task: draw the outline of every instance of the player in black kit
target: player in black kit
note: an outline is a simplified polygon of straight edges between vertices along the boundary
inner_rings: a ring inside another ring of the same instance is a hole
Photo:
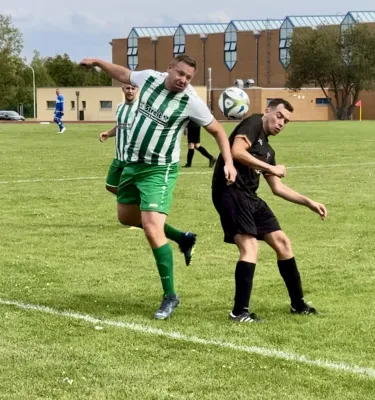
[[[253,322],[259,320],[255,313],[249,313],[249,304],[254,274],[258,253],[258,240],[263,240],[276,252],[278,268],[287,288],[291,303],[290,312],[301,314],[317,314],[316,309],[308,305],[304,299],[302,285],[300,276],[289,239],[281,229],[275,216],[265,201],[258,197],[256,193],[259,185],[260,175],[263,175],[274,194],[288,201],[306,206],[320,215],[322,221],[327,217],[327,211],[324,205],[316,202],[291,189],[281,182],[286,173],[286,166],[276,164],[274,151],[268,141],[269,136],[277,136],[289,121],[293,108],[287,100],[277,98],[271,101],[267,107],[264,114],[253,115],[243,120],[235,129],[229,138],[234,164],[237,170],[237,177],[235,182],[228,186],[223,173],[223,158],[219,156],[213,175],[212,188],[212,198],[216,209],[220,216],[221,223],[224,233],[224,242],[236,244],[240,253],[235,272],[235,291],[234,306],[229,318],[237,322]]]
[[[186,168],[191,167],[195,149],[201,153],[205,157],[209,160],[209,167],[212,168],[215,164],[216,158],[211,155],[204,147],[200,145],[200,134],[201,126],[192,120],[190,120],[186,128],[187,134],[188,145],[187,162],[184,166]]]

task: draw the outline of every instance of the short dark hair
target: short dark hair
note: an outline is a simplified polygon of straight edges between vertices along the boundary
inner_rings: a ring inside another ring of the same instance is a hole
[[[179,62],[183,62],[197,70],[197,65],[195,59],[185,54],[180,54],[176,56],[175,56],[173,60],[173,64],[177,64]]]
[[[283,104],[286,110],[293,112],[294,110],[293,106],[286,100],[281,98],[275,98],[271,100],[267,107],[272,109],[276,108],[279,104]]]

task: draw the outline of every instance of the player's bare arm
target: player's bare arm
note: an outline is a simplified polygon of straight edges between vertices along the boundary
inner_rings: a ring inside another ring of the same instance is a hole
[[[109,137],[113,137],[117,134],[116,133],[117,126],[114,126],[111,130],[102,132],[99,136],[99,140],[102,142],[106,141]]]
[[[100,68],[107,73],[113,78],[122,83],[127,84],[131,84],[130,78],[131,70],[125,67],[107,62],[103,60],[97,59],[93,59],[85,58],[80,62],[80,66],[88,68],[96,67]]]
[[[234,183],[237,175],[237,171],[234,166],[229,143],[227,135],[224,129],[220,123],[215,119],[210,124],[204,127],[215,139],[217,143],[225,163],[224,170],[225,174],[228,184]]]
[[[320,215],[321,219],[324,221],[328,213],[326,208],[323,204],[316,202],[309,198],[295,191],[282,183],[280,178],[274,175],[266,175],[265,178],[273,193],[273,194],[286,200],[291,202],[305,206]]]
[[[286,169],[284,165],[278,165],[274,166],[262,161],[251,155],[248,151],[252,145],[246,136],[238,135],[234,140],[232,147],[232,153],[233,159],[240,163],[248,166],[252,168],[260,170],[273,175],[277,176],[281,178],[286,176]]]

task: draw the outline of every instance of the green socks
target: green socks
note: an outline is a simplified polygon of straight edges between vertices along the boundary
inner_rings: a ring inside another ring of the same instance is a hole
[[[185,234],[184,232],[180,231],[172,226],[167,224],[165,224],[164,227],[164,231],[165,235],[168,239],[173,241],[179,244]],[[143,229],[143,226],[141,225],[137,226],[142,229]]]
[[[164,226],[164,232],[167,238],[177,243],[180,243],[184,235],[184,232],[182,232],[170,225],[166,224]]]
[[[152,250],[155,258],[161,281],[165,296],[166,295],[171,295],[175,294],[174,288],[173,267],[173,254],[171,245],[168,243],[158,248]],[[172,229],[176,231],[173,227]]]

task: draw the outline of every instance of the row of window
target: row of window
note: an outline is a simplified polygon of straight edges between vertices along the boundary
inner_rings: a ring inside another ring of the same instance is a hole
[[[318,105],[329,105],[331,100],[330,98],[315,98],[315,104]],[[267,98],[267,106],[273,99],[274,98]]]
[[[112,109],[112,101],[111,101],[106,100],[98,102],[100,103],[100,109],[105,110],[103,109],[107,110]],[[329,105],[330,101],[330,99],[324,98],[316,98],[315,100],[315,104],[318,105]],[[47,109],[55,109],[55,106],[56,102],[54,101],[47,101]],[[75,109],[75,101],[71,101],[71,109]],[[82,101],[82,109],[86,109],[86,101]],[[273,98],[267,98],[267,106],[272,99]]]
[[[100,109],[112,109],[112,101],[108,101],[107,100],[103,101],[100,101]],[[47,106],[47,109],[55,109],[56,101],[48,101],[46,102]],[[71,109],[75,110],[75,101],[71,101]],[[82,109],[86,109],[86,101],[82,101]]]
[[[224,46],[224,59],[225,63],[229,70],[232,70],[237,61],[237,42],[226,42]],[[280,44],[279,55],[280,61],[285,68],[289,65],[290,61],[289,50],[290,40],[280,40]],[[129,69],[134,70],[138,67],[138,49],[134,47],[129,47],[127,53],[127,60]],[[179,54],[185,54],[185,45],[175,45],[173,49],[173,57],[175,57]]]
[[[286,20],[280,29],[279,50],[279,59],[284,68],[288,68],[291,60],[289,51],[291,44],[291,38],[293,33],[294,27],[289,20]],[[232,70],[237,60],[237,53],[236,49],[237,39],[237,29],[231,24],[225,32],[224,57],[225,64],[229,70]],[[127,53],[128,59],[128,66],[131,70],[135,70],[138,65],[138,39],[135,33],[133,31],[128,38],[128,49]],[[181,27],[177,29],[174,37],[173,56],[185,53],[185,34]],[[342,24],[341,29],[343,31],[353,24],[354,22],[351,16],[347,16]]]

